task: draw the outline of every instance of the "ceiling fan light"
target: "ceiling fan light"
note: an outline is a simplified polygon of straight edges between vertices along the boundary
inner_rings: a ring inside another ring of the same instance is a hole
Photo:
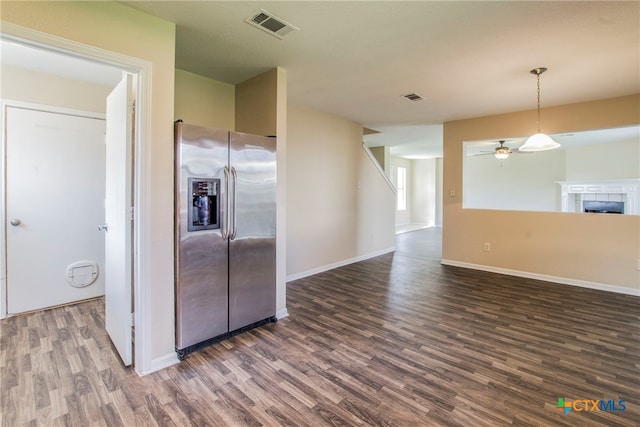
[[[524,144],[520,147],[519,147],[518,151],[529,152],[533,152],[549,150],[558,148],[562,146],[547,135],[542,133],[536,133],[528,138]]]
[[[494,155],[496,159],[497,159],[501,160],[506,159],[509,157],[509,153],[507,152],[496,152]]]

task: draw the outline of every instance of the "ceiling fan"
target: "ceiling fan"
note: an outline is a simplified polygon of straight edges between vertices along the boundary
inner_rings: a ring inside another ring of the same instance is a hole
[[[516,153],[520,154],[525,153],[520,151],[517,149],[511,149],[507,146],[504,145],[507,140],[498,140],[499,146],[492,151],[488,152],[484,152],[476,155],[483,155],[492,154],[498,159],[502,160],[508,158],[510,154],[514,154]]]

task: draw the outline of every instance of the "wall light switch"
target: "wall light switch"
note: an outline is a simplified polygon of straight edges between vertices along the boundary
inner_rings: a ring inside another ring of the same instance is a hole
[[[455,189],[450,189],[449,192],[450,197],[454,197],[456,196],[456,192]]]

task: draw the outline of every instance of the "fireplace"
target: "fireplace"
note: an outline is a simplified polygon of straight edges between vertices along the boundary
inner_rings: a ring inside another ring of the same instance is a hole
[[[629,215],[640,215],[640,179],[610,179],[612,180],[584,181],[557,181],[561,188],[561,212],[587,213],[609,213]]]
[[[596,213],[619,214],[624,214],[624,202],[612,201],[583,200],[583,212],[588,213]]]

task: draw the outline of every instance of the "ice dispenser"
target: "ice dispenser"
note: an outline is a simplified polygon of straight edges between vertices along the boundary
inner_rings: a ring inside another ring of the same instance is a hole
[[[219,193],[220,179],[202,178],[189,178],[189,188],[191,189],[192,199],[191,209],[189,210],[188,231],[195,231],[220,228],[219,201]]]

